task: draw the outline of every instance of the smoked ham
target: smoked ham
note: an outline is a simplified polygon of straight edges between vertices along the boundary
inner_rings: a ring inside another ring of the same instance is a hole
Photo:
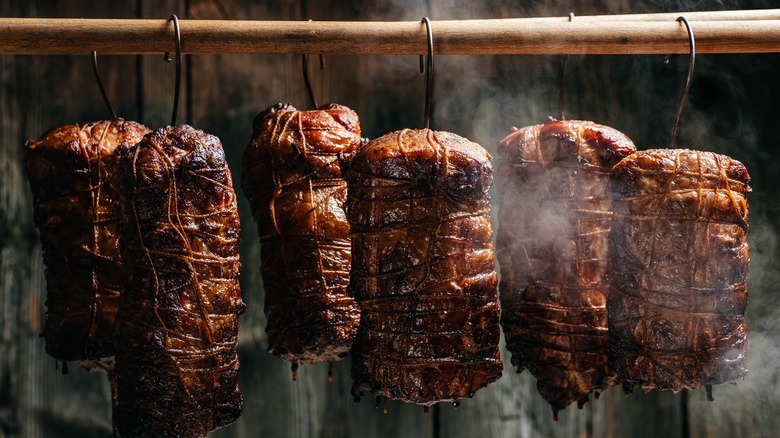
[[[550,404],[556,417],[558,411],[576,401],[581,408],[591,392],[603,390],[613,383],[614,377],[607,364],[608,235],[612,218],[611,194],[607,190],[610,170],[621,158],[635,151],[633,143],[623,134],[612,128],[585,121],[559,121],[550,119],[547,123],[515,130],[500,142],[498,149],[497,188],[500,204],[498,216],[497,253],[501,269],[500,295],[502,310],[502,324],[508,349],[512,355],[511,362],[521,371],[527,368],[537,379],[537,390]]]
[[[719,154],[689,150],[647,150],[628,156],[612,169],[613,188],[617,196],[611,233],[612,274],[609,306],[610,363],[627,391],[636,386],[646,391],[655,388],[676,391],[705,386],[711,399],[711,385],[742,380],[746,373],[747,342],[745,320],[749,258],[747,241],[748,213],[745,195],[750,191],[748,171],[740,162]]]
[[[353,111],[341,105],[330,104],[311,111],[299,111],[289,104],[277,104],[255,118],[253,137],[244,154],[243,161],[242,188],[250,203],[258,227],[261,244],[261,270],[265,295],[265,310],[270,353],[292,362],[294,371],[299,362],[314,363],[339,361],[348,355],[359,323],[360,311],[354,299],[346,294],[352,257],[348,224],[343,205],[347,196],[347,188],[339,164],[339,155],[352,153],[361,143],[359,120]]]
[[[118,166],[117,147],[124,142],[134,145],[148,132],[148,128],[136,122],[115,119],[55,127],[39,139],[25,143],[27,174],[34,198],[34,221],[40,232],[47,280],[46,321],[44,335],[47,353],[60,361],[79,361],[85,368],[112,370],[115,351],[114,335],[116,308],[120,293],[121,266],[119,236],[120,209],[117,172]]]
[[[361,307],[362,317],[352,352],[353,397],[359,398],[365,390],[374,395],[429,406],[438,402],[457,402],[499,378],[503,369],[498,349],[499,320],[490,217],[491,158],[482,147],[454,134],[425,129],[396,131],[373,140],[345,161],[348,189],[347,212],[351,228],[353,262],[349,287]]]
[[[218,138],[186,125],[164,127],[148,135],[134,148],[123,148],[120,170],[120,191],[122,195],[122,233],[123,291],[119,303],[116,327],[118,402],[115,412],[116,426],[121,436],[134,437],[176,436],[203,437],[211,430],[231,423],[241,414],[242,398],[237,384],[239,365],[236,353],[239,315],[244,309],[239,284],[239,219],[229,170]]]

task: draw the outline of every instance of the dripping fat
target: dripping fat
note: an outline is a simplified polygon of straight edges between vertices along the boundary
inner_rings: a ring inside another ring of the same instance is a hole
[[[297,379],[298,362],[292,362],[291,366],[292,378],[293,381],[296,381]]]

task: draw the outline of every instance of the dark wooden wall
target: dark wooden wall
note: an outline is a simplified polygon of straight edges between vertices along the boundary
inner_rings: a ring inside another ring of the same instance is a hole
[[[626,397],[615,387],[580,410],[570,406],[553,424],[549,407],[536,393],[534,377],[513,372],[506,353],[504,376],[456,409],[449,405],[437,406],[427,415],[418,407],[390,401],[388,415],[374,409],[372,400],[352,403],[348,360],[336,365],[334,383],[327,383],[327,366],[303,367],[293,383],[288,364],[267,354],[257,235],[245,198],[239,204],[242,222],[242,292],[248,307],[241,319],[239,350],[245,409],[240,421],[213,436],[321,437],[475,437],[774,436],[780,428],[780,311],[778,241],[780,145],[776,105],[780,99],[780,54],[699,56],[695,79],[681,125],[679,145],[723,152],[745,162],[752,175],[750,304],[748,314],[750,344],[749,375],[742,384],[715,387],[715,402],[708,403],[702,391],[680,394],[654,392]],[[107,118],[87,56],[0,56],[0,437],[111,437],[109,391],[105,375],[72,368],[63,376],[43,350],[42,329],[45,293],[41,252],[31,217],[31,197],[23,170],[22,144],[56,125]],[[433,0],[405,4],[399,0],[280,0],[264,2],[233,0],[126,0],[121,2],[11,0],[0,3],[0,17],[166,18],[174,11],[181,19],[346,20],[417,20],[426,14],[435,20],[605,13],[614,13],[780,7],[768,1],[583,1]],[[539,123],[557,112],[558,78],[562,57],[520,56],[437,56],[432,127],[469,137],[492,150],[510,127]],[[255,114],[278,101],[288,101],[303,109],[307,106],[298,55],[186,55],[180,120],[221,137],[237,182],[241,155]],[[659,56],[572,56],[566,102],[568,118],[590,119],[624,131],[642,148],[667,146],[678,94],[683,82],[688,58],[678,55],[665,65]],[[364,136],[373,137],[404,127],[421,128],[425,85],[415,56],[328,56],[326,71],[319,71],[311,59],[313,87],[320,103],[334,101],[350,106],[360,115]],[[145,123],[154,129],[170,122],[174,67],[156,56],[101,56],[103,78],[120,116]]]

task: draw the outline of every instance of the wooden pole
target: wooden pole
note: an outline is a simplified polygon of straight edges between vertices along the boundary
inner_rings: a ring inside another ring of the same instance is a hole
[[[432,21],[435,54],[470,55],[487,54],[664,54],[688,52],[688,38],[684,25],[675,21],[652,21],[592,20],[578,19],[571,22],[524,19]],[[182,53],[196,54],[213,53],[269,53],[378,54],[419,54],[427,52],[425,26],[419,22],[349,22],[180,20]],[[160,53],[173,50],[173,27],[167,20],[133,19],[76,19],[0,18],[0,54],[87,54],[93,51],[104,54]],[[693,22],[698,53],[757,53],[780,52],[780,21],[766,20],[718,21],[707,20]]]
[[[701,11],[695,12],[681,12],[638,14],[603,15],[581,16],[575,16],[574,20],[582,20],[596,22],[635,21],[674,21],[679,16],[684,15],[690,22],[695,21],[734,21],[757,20],[776,20],[780,19],[780,9],[756,9],[752,10]],[[557,17],[540,17],[528,18],[528,20],[533,20],[539,22],[560,22],[569,21],[568,15]],[[571,12],[576,14],[576,10]]]

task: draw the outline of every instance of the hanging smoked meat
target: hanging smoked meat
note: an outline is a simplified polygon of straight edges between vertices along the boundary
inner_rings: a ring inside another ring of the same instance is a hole
[[[239,284],[239,220],[231,178],[220,141],[215,137],[186,125],[166,127],[146,136],[135,148],[124,149],[120,172],[120,189],[122,196],[122,232],[123,290],[118,308],[116,337],[117,349],[116,368],[118,387],[118,404],[115,411],[116,426],[121,436],[134,437],[169,436],[203,437],[208,431],[232,423],[242,412],[242,399],[237,383],[239,367],[236,351],[239,315],[244,309]]]
[[[654,388],[676,391],[705,386],[711,399],[711,384],[741,381],[746,373],[747,341],[744,315],[747,306],[748,246],[746,241],[748,212],[745,195],[749,192],[749,175],[743,164],[726,156],[691,150],[649,150],[634,154],[624,159],[612,170],[613,186],[617,196],[610,240],[613,272],[609,300],[610,363],[628,392],[636,385],[647,391]]]
[[[261,243],[261,269],[265,294],[265,310],[270,353],[292,362],[294,371],[299,362],[317,363],[338,361],[348,355],[359,323],[360,311],[354,299],[347,295],[351,257],[349,226],[343,207],[347,194],[347,188],[339,166],[339,155],[352,153],[361,143],[359,120],[356,114],[347,107],[331,104],[312,111],[299,111],[289,104],[277,104],[256,117],[252,140],[244,153],[243,162],[242,187],[249,200],[259,231]]]
[[[79,361],[85,368],[112,370],[114,357],[114,329],[117,301],[120,294],[121,267],[118,226],[120,219],[116,147],[125,142],[136,144],[149,130],[144,126],[134,122],[116,119],[55,127],[39,139],[25,143],[27,173],[34,199],[34,221],[39,230],[43,249],[47,287],[45,338],[47,353],[60,361]]]
[[[547,123],[515,130],[500,142],[498,150],[499,163],[496,174],[500,207],[498,215],[497,252],[501,270],[500,294],[502,310],[502,324],[512,364],[520,371],[527,369],[537,378],[537,390],[550,403],[556,419],[558,411],[576,401],[581,408],[591,392],[603,390],[613,383],[613,374],[608,368],[607,353],[608,237],[612,216],[611,194],[607,191],[610,167],[635,150],[633,143],[623,134],[611,128],[586,121],[559,121],[551,119]]]
[[[491,158],[482,147],[454,134],[424,129],[392,132],[372,141],[345,162],[348,190],[347,212],[351,227],[353,259],[350,288],[361,307],[362,317],[352,352],[353,395],[357,400],[365,390],[377,397],[381,396],[428,406],[443,401],[457,402],[499,378],[503,369],[498,350],[499,320],[490,217]]]

